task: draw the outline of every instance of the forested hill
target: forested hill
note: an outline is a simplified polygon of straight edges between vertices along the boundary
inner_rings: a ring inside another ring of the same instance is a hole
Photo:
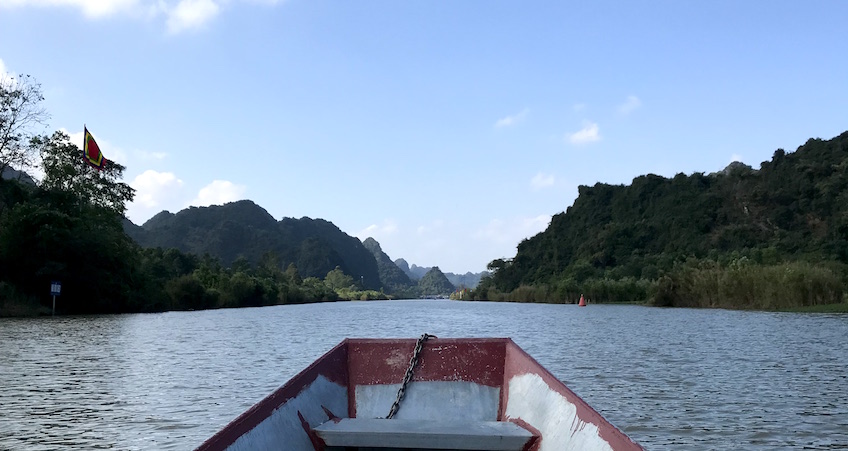
[[[497,272],[490,282],[499,290],[507,292],[522,286],[555,283],[565,279],[584,280],[588,277],[603,277],[614,280],[624,277],[654,280],[678,261],[690,257],[718,260],[727,255],[742,256],[763,264],[794,260],[848,263],[848,136],[848,131],[830,140],[811,139],[791,154],[779,149],[757,169],[735,162],[719,173],[679,174],[670,179],[651,174],[635,178],[629,186],[598,183],[592,187],[580,185],[574,205],[555,216],[545,231],[520,243],[514,260],[494,260],[489,267]]]
[[[390,258],[382,249],[379,243],[374,238],[369,237],[362,243],[375,257],[381,281],[385,290],[391,293],[401,292],[408,290],[414,286],[413,282],[410,279]]]
[[[456,288],[447,278],[437,266],[432,268],[418,281],[418,286],[421,294],[427,296],[435,296],[452,293]]]
[[[374,256],[357,238],[347,235],[330,222],[320,219],[303,218],[299,219],[287,218],[277,221],[262,208],[251,201],[245,200],[218,206],[188,208],[177,213],[161,212],[139,227],[125,222],[125,232],[143,247],[177,248],[181,251],[201,256],[207,254],[219,258],[226,267],[242,256],[254,265],[271,255],[277,259],[277,266],[284,268],[291,263],[295,264],[301,276],[323,278],[337,266],[346,274],[363,283],[365,288],[379,290],[381,286],[377,265]]]
[[[450,283],[455,287],[473,288],[477,286],[481,279],[489,275],[489,271],[483,271],[479,273],[466,272],[465,274],[457,274],[449,272],[443,273]],[[398,258],[393,263],[404,272],[411,280],[418,281],[422,279],[425,275],[433,269],[433,267],[423,267],[413,264],[410,266],[406,260],[402,258]]]

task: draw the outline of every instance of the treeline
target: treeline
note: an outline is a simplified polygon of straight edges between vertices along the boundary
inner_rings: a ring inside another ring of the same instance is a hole
[[[329,221],[304,217],[299,219],[285,218],[278,221],[261,207],[247,199],[222,205],[188,208],[175,213],[161,212],[139,227],[128,221],[124,223],[126,233],[142,247],[170,249],[175,248],[187,253],[197,255],[210,255],[220,259],[223,265],[228,266],[241,256],[257,266],[268,252],[277,256],[283,269],[293,262],[303,277],[325,277],[327,273],[338,267],[356,279],[367,288],[378,290],[383,287],[390,293],[392,287],[382,283],[377,264],[373,255],[357,238],[347,235]]]
[[[244,257],[225,267],[212,256],[199,257],[173,249],[141,248],[124,234],[120,214],[75,196],[72,192],[24,184],[14,180],[0,180],[0,316],[12,316],[50,314],[53,305],[49,290],[52,281],[61,281],[62,289],[57,301],[57,314],[70,314],[140,312],[258,306],[355,299],[386,299],[382,292],[364,289],[337,267],[323,279],[313,277],[301,278],[294,264],[283,270],[273,254],[267,254],[259,265],[251,265]],[[94,171],[81,165],[80,171]],[[56,135],[61,140],[67,137]]]
[[[216,257],[191,255],[175,249],[143,249],[125,233],[123,221],[127,203],[133,199],[134,189],[120,181],[125,167],[110,160],[101,171],[88,166],[81,150],[61,131],[48,136],[31,133],[30,129],[45,122],[47,114],[40,106],[42,99],[39,85],[28,77],[6,78],[0,74],[0,316],[50,314],[52,309],[51,286],[55,280],[62,284],[55,308],[59,314],[142,312],[270,305],[351,299],[375,299],[387,297],[381,292],[364,289],[361,283],[337,267],[327,272],[325,278],[307,277],[302,279],[296,266],[291,264],[284,271],[273,253],[268,253],[254,266],[242,257],[225,267]],[[43,171],[43,179],[36,182],[24,172],[37,167]]]
[[[736,161],[717,174],[679,174],[670,179],[651,174],[635,178],[630,186],[600,184],[579,187],[579,194],[573,205],[553,218],[547,230],[520,243],[514,259],[498,259],[488,264],[493,276],[484,279],[470,297],[480,299],[531,302],[575,302],[582,293],[596,302],[649,302],[653,305],[777,309],[844,302],[848,282],[848,132],[830,140],[811,139],[792,154],[780,149],[757,170]]]
[[[500,291],[488,282],[463,295],[463,299],[547,303],[576,303],[582,294],[591,302],[604,303],[644,303],[664,307],[693,307],[774,310],[786,310],[795,308],[837,304],[845,301],[845,267],[837,263],[814,264],[806,261],[787,262],[778,264],[763,264],[741,257],[726,265],[707,258],[703,260],[690,257],[655,279],[624,277],[617,279],[611,277],[591,278],[581,281],[568,277],[544,284],[523,285],[509,292]]]
[[[199,257],[173,249],[149,248],[140,250],[140,270],[145,302],[137,307],[144,311],[151,310],[158,311],[250,307],[345,300],[367,300],[388,298],[381,292],[364,289],[356,284],[353,278],[337,268],[329,272],[324,279],[313,277],[302,278],[295,264],[290,264],[286,270],[281,269],[277,257],[269,253],[254,268],[246,258],[239,258],[229,267],[223,267],[218,259],[207,255]]]

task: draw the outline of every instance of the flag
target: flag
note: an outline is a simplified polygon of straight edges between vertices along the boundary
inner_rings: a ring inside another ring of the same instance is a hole
[[[84,125],[84,157],[87,163],[98,170],[102,170],[108,161],[102,154],[95,140]]]

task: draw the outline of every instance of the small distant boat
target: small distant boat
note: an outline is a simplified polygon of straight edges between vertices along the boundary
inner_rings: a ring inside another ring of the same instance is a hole
[[[344,451],[373,449],[547,451],[576,450],[642,450],[640,446],[609,422],[508,338],[439,339],[425,334],[419,339],[345,339],[285,384],[245,412],[198,447],[197,451],[230,450]]]

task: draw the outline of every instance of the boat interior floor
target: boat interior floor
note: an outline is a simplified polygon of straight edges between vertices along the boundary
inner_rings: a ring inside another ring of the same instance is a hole
[[[494,450],[482,449],[477,449],[471,450],[463,449],[459,450],[439,448],[440,449],[432,448],[396,448],[374,447],[326,447],[323,451],[492,451]]]
[[[527,444],[536,439],[536,435],[514,423],[502,421],[438,421],[426,420],[346,418],[328,421],[314,428],[314,432],[325,442],[327,451],[372,451],[405,450],[430,451],[441,450],[486,451],[520,451],[526,449]]]

